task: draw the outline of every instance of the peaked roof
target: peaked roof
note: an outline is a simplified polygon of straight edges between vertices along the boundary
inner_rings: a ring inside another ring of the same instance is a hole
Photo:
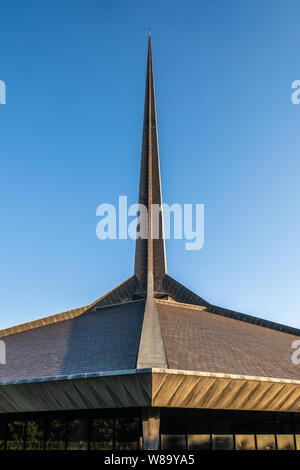
[[[158,141],[154,87],[151,40],[149,35],[140,180],[139,202],[148,208],[147,228],[148,238],[137,238],[134,275],[91,304],[84,307],[0,331],[0,337],[4,338],[7,346],[7,365],[0,365],[0,384],[18,381],[44,380],[78,375],[150,369],[180,369],[211,373],[242,374],[295,380],[300,378],[300,370],[290,361],[292,341],[300,336],[300,330],[213,305],[185,287],[167,274],[162,211],[159,217],[159,238],[152,239],[153,222],[151,210],[153,204],[162,204]]]
[[[297,336],[277,331],[208,312],[207,308],[160,299],[154,299],[162,341],[162,350],[156,347],[152,350],[143,345],[143,328],[150,329],[146,315],[147,309],[145,299],[141,299],[95,309],[93,308],[76,317],[6,336],[7,365],[0,365],[0,384],[71,378],[75,376],[94,376],[100,374],[149,369],[153,368],[255,376],[285,379],[300,380],[299,366],[293,364],[291,360],[291,343]],[[159,354],[163,354],[165,365],[157,366]],[[147,359],[150,366],[145,367]]]

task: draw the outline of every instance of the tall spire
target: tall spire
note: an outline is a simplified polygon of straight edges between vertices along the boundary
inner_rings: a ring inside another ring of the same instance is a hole
[[[161,206],[162,202],[161,191],[159,159],[156,116],[153,73],[151,43],[151,38],[149,33],[148,44],[148,54],[145,101],[141,167],[140,178],[139,203],[145,205],[148,210],[148,238],[138,238],[136,243],[135,274],[142,289],[147,291],[146,302],[137,361],[137,369],[156,367],[167,368],[167,362],[155,300],[155,292],[163,291],[163,282],[166,272],[165,250],[162,212],[159,213],[159,223],[158,232],[159,238],[152,239],[153,222],[152,217],[152,204]]]
[[[145,205],[148,210],[148,239],[139,238],[136,242],[135,267],[135,274],[142,288],[146,290],[151,289],[151,283],[153,291],[162,291],[162,282],[166,272],[166,262],[162,211],[159,215],[158,225],[158,238],[152,239],[153,228],[152,211],[152,205],[155,204],[161,207],[162,203],[160,172],[156,114],[152,58],[151,37],[149,31],[148,44],[148,52],[144,114],[141,166],[140,176],[139,203]]]

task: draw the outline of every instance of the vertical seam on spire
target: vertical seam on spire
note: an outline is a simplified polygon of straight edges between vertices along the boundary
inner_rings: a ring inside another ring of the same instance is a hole
[[[148,216],[147,264],[146,278],[147,291],[147,295],[141,334],[137,359],[137,369],[155,367],[166,368],[168,367],[163,339],[157,310],[154,297],[154,268],[153,261],[154,249],[152,235],[152,219],[153,185],[153,155],[152,138],[153,134],[152,125],[152,100],[155,107],[153,88],[153,76],[151,50],[151,41],[149,37],[148,48],[147,81],[148,89],[146,87],[146,94],[148,92],[148,110],[147,114],[148,136],[147,135],[148,143],[146,151],[148,179],[147,190]],[[158,158],[158,146],[157,148],[157,160]]]

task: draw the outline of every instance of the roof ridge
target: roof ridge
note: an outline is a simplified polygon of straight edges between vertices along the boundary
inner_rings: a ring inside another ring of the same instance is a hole
[[[158,303],[160,303],[164,305],[168,305],[168,304],[172,305],[176,307],[183,307],[189,309],[195,310],[199,310],[201,311],[206,310],[206,306],[196,305],[186,303],[182,302],[178,302],[174,300],[170,300],[166,299],[155,298],[155,302]]]
[[[159,304],[166,305],[171,305],[175,307],[179,307],[192,310],[204,311],[217,315],[224,316],[228,318],[261,327],[265,328],[282,333],[289,334],[296,336],[300,336],[300,329],[295,328],[290,326],[278,323],[258,317],[227,309],[225,308],[216,306],[211,304],[202,306],[201,305],[185,303],[172,300],[161,299],[155,298],[155,302]]]
[[[152,367],[160,367],[167,368],[168,366],[166,353],[158,314],[155,302],[153,286],[154,282],[152,273],[148,273],[148,278],[147,295],[143,321],[136,366],[137,369],[142,369]]]
[[[19,333],[44,326],[52,324],[69,319],[73,318],[80,315],[89,309],[93,304],[91,304],[86,306],[66,311],[56,314],[40,318],[40,319],[33,320],[29,322],[22,323],[15,326],[10,327],[0,330],[0,338]]]
[[[280,332],[297,336],[300,336],[300,329],[286,325],[278,323],[258,317],[246,314],[210,304],[206,310],[211,313],[227,317],[236,320],[273,330]]]
[[[0,338],[37,328],[50,325],[59,322],[74,318],[86,312],[93,307],[113,293],[118,289],[123,286],[127,283],[134,278],[134,274],[127,279],[93,302],[85,306],[69,310],[59,313],[48,316],[43,317],[32,321],[23,323],[0,330]],[[103,305],[103,307],[111,305],[110,304],[106,305]]]

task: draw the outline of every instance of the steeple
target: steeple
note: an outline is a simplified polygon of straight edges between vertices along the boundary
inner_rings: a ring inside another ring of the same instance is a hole
[[[147,238],[138,238],[136,242],[135,273],[142,290],[146,290],[146,302],[136,368],[141,369],[154,367],[167,368],[167,362],[155,300],[155,292],[163,291],[163,282],[166,272],[166,267],[163,222],[162,211],[159,215],[158,238],[152,240],[153,229],[152,204],[162,205],[157,128],[155,101],[153,72],[151,42],[151,37],[149,33],[145,100],[143,134],[139,197],[139,203],[145,205],[148,210]]]
[[[142,147],[139,192],[139,203],[147,208],[146,226],[140,230],[144,237],[136,240],[135,264],[134,275],[113,289],[97,301],[96,309],[109,305],[133,301],[147,298],[138,358],[139,367],[150,367],[150,363],[160,367],[165,367],[166,360],[155,303],[155,298],[209,307],[207,302],[169,276],[166,271],[166,261],[162,206],[162,200],[158,142],[152,56],[151,39],[149,32],[146,78]],[[152,217],[153,205],[160,208],[159,216]],[[147,237],[143,235],[147,233]]]
[[[166,262],[162,211],[159,215],[157,231],[158,233],[158,238],[152,239],[154,221],[152,213],[152,204],[162,206],[162,202],[160,172],[158,140],[154,85],[152,56],[151,37],[149,32],[148,43],[148,51],[144,113],[141,165],[140,176],[139,199],[139,203],[145,205],[148,211],[148,238],[138,238],[136,242],[135,267],[135,274],[140,284],[142,290],[162,291],[163,280],[166,273]]]

